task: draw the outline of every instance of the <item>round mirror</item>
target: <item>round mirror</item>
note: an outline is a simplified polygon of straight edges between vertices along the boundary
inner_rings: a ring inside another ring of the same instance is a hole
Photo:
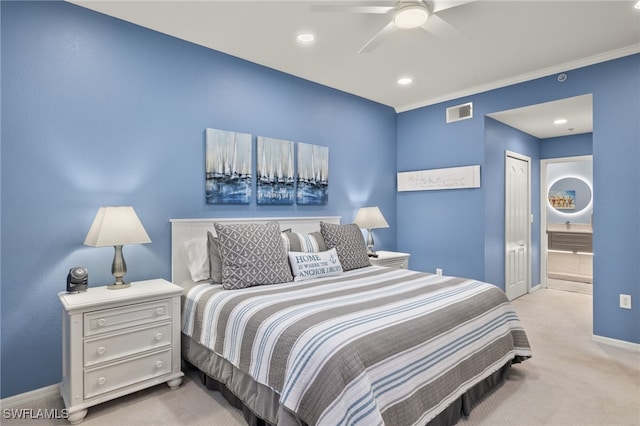
[[[558,211],[565,213],[577,213],[585,209],[591,201],[592,195],[590,186],[583,180],[579,178],[569,177],[557,180],[550,188],[548,194],[548,201],[551,206]]]

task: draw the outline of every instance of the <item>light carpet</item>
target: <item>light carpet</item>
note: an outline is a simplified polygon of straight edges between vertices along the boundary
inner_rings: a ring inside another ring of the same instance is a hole
[[[575,292],[592,295],[593,291],[593,286],[591,283],[587,283],[575,281],[561,280],[560,279],[548,278],[547,281],[547,288],[551,289],[567,291]]]
[[[504,382],[473,409],[469,418],[460,420],[459,426],[484,425],[496,426],[505,425],[595,425],[640,425],[640,353],[594,342],[591,338],[592,332],[591,310],[592,296],[584,294],[547,289],[543,289],[515,300],[513,304],[529,337],[533,351],[533,358],[510,369]],[[164,384],[90,408],[82,426],[134,425],[200,425],[241,426],[246,424],[240,412],[229,406],[219,393],[206,390],[192,371],[188,371],[180,389],[172,391]],[[24,420],[8,419],[2,416],[1,425],[67,425],[68,421],[42,419]],[[36,410],[40,408],[63,409],[61,397],[34,401],[21,408]]]

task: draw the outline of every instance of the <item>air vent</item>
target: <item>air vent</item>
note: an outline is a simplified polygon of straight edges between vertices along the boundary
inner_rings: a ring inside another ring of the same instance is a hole
[[[472,102],[448,108],[446,110],[446,122],[449,123],[458,121],[468,119],[473,117],[473,109]]]

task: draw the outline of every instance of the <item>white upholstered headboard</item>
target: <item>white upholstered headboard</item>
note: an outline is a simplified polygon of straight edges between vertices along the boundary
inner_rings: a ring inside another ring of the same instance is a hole
[[[170,219],[171,225],[171,265],[172,281],[178,285],[191,279],[187,266],[187,262],[186,251],[183,243],[193,238],[206,237],[208,231],[215,235],[214,223],[226,224],[279,222],[281,230],[290,229],[294,232],[308,233],[315,232],[320,230],[320,222],[339,224],[341,217],[337,216],[328,216],[324,217],[276,217],[254,218],[208,218],[186,219]]]

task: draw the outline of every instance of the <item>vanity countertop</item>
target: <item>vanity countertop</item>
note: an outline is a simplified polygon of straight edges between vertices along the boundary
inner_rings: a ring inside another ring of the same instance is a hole
[[[592,228],[591,224],[570,223],[569,225],[565,224],[547,224],[547,232],[561,232],[584,233],[592,233]]]

